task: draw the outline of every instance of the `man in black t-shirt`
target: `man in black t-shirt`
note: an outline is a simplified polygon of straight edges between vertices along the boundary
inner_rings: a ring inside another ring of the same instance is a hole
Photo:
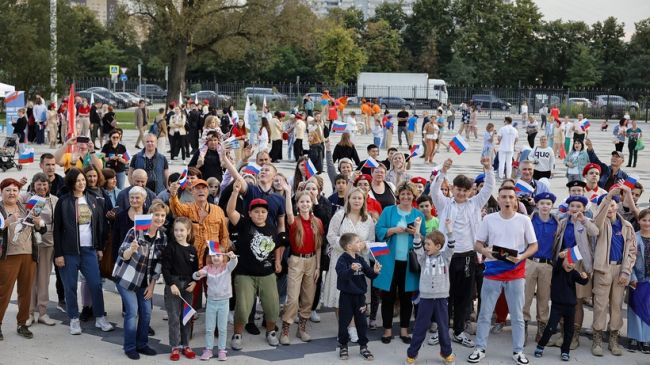
[[[402,105],[402,109],[397,113],[398,127],[398,142],[400,147],[402,147],[402,135],[404,134],[408,145],[407,130],[407,122],[409,117],[409,113],[406,111],[406,107]]]

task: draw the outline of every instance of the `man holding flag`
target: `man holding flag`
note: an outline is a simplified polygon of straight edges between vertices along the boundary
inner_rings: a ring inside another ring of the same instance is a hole
[[[623,153],[615,150],[611,152],[611,156],[610,165],[608,166],[599,159],[595,153],[591,139],[586,139],[585,144],[590,162],[599,165],[601,172],[598,184],[602,189],[608,190],[616,183],[620,180],[626,180],[628,176],[621,168],[625,160]]]

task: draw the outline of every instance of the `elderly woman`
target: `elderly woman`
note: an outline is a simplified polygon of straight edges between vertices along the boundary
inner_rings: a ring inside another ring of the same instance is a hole
[[[34,232],[46,233],[46,228],[39,216],[32,215],[19,201],[19,193],[21,185],[16,179],[6,178],[0,184],[0,189],[2,196],[0,203],[0,213],[4,224],[0,225],[0,232],[1,236],[0,243],[0,289],[0,321],[3,321],[15,284],[17,283],[18,300],[17,329],[18,334],[25,338],[30,339],[34,336],[27,326],[29,315],[31,294],[38,257],[38,250]],[[33,227],[26,226],[21,222],[29,215],[34,223]],[[0,328],[0,340],[4,339]]]
[[[396,186],[404,181],[408,181],[411,179],[411,175],[406,171],[407,165],[404,154],[400,153],[396,153],[392,155],[391,160],[390,169],[386,175],[386,181],[391,183]]]
[[[130,227],[118,251],[118,257],[113,274],[118,292],[122,298],[125,312],[124,317],[124,352],[131,360],[139,359],[141,354],[152,356],[157,352],[148,346],[149,323],[151,318],[152,302],[155,284],[161,273],[160,259],[167,240],[163,226],[169,210],[165,204],[155,201],[149,209],[148,213],[152,215],[152,222],[149,228],[143,231],[136,231],[134,226]]]
[[[370,190],[372,193],[372,197],[379,202],[382,208],[383,209],[391,205],[394,205],[396,201],[394,191],[396,186],[391,183],[386,181],[386,174],[387,170],[385,166],[380,163],[378,167],[373,169],[372,174],[372,179],[370,182]]]
[[[70,334],[75,335],[81,334],[81,330],[77,300],[77,281],[79,271],[83,274],[90,289],[95,319],[95,326],[106,332],[113,330],[113,326],[109,323],[104,315],[104,305],[98,260],[103,257],[105,221],[103,208],[94,194],[86,190],[86,179],[81,170],[72,167],[65,176],[65,185],[69,192],[60,197],[54,212],[54,219],[57,223],[54,228],[54,249],[55,265],[59,268],[64,287],[68,315],[70,319]]]
[[[325,280],[324,287],[324,307],[338,308],[339,298],[339,292],[337,289],[337,274],[335,268],[338,259],[344,252],[339,244],[339,240],[342,235],[346,233],[356,233],[362,242],[370,242],[374,241],[375,235],[375,224],[372,218],[367,212],[366,197],[364,191],[358,187],[354,187],[347,192],[346,196],[344,209],[340,209],[332,218],[327,235],[327,251],[330,258],[328,273]],[[351,326],[348,330],[353,343],[357,336],[355,327]]]
[[[44,225],[48,230],[42,234],[37,231],[34,235],[38,249],[38,262],[36,268],[35,279],[31,297],[30,310],[30,315],[26,325],[29,326],[35,321],[34,315],[35,309],[39,312],[38,323],[51,326],[56,324],[47,314],[47,306],[49,302],[49,288],[50,276],[52,271],[54,250],[53,245],[53,219],[54,209],[59,199],[55,196],[50,194],[50,183],[46,174],[42,173],[37,173],[32,177],[31,190],[34,194],[45,199],[45,203],[40,210],[39,217],[42,225]],[[25,193],[20,197],[23,203],[29,200],[33,193]]]
[[[416,191],[412,183],[404,181],[397,187],[398,205],[389,206],[384,208],[376,226],[376,239],[380,241],[387,241],[390,253],[376,258],[382,266],[381,274],[374,280],[373,286],[382,290],[382,306],[381,310],[384,332],[381,341],[386,344],[391,343],[393,322],[393,309],[396,298],[400,301],[400,337],[403,342],[408,344],[411,340],[408,330],[412,309],[411,296],[412,292],[418,289],[419,275],[412,271],[408,258],[408,251],[413,248],[413,240],[420,241],[426,234],[426,224],[420,224],[420,230],[416,231],[414,227],[416,219],[424,220],[424,215],[417,209],[413,208]]]
[[[128,196],[130,207],[126,210],[122,210],[117,214],[113,225],[112,240],[112,247],[116,248],[112,252],[112,258],[113,262],[117,262],[118,252],[117,248],[120,247],[129,230],[134,226],[134,220],[135,216],[144,214],[144,206],[147,195],[145,188],[138,186],[134,186],[128,191]]]

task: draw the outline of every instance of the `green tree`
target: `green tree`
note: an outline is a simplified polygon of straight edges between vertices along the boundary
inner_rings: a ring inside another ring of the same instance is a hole
[[[335,23],[348,29],[352,29],[359,34],[364,30],[365,26],[365,22],[363,13],[361,10],[354,7],[351,7],[346,9],[338,8],[333,8],[328,11],[327,19],[334,21]]]
[[[478,79],[475,68],[466,61],[464,60],[462,56],[458,54],[454,54],[451,61],[447,66],[448,69],[447,74],[447,82],[456,85],[472,85],[477,83]]]
[[[588,44],[590,39],[590,30],[588,25],[583,22],[564,22],[561,20],[553,20],[555,21],[546,22],[541,25],[540,31],[538,39],[535,43],[536,52],[539,56],[535,67],[537,76],[539,83],[546,85],[559,86],[563,85],[567,74],[567,69],[576,57],[578,53],[577,44]]]
[[[429,40],[422,35],[436,34],[436,45],[439,65],[446,65],[451,61],[452,55],[452,45],[454,42],[455,34],[454,19],[452,15],[452,4],[451,0],[416,0],[413,4],[413,12],[411,16],[407,18],[406,26],[403,32],[404,45],[410,52],[414,60],[419,59],[425,49]],[[474,2],[478,4],[484,1]]]
[[[501,33],[502,39],[499,49],[499,57],[494,60],[497,65],[495,83],[503,85],[516,85],[520,82],[525,85],[532,85],[536,77],[535,66],[538,62],[538,56],[534,45],[538,40],[537,35],[540,29],[542,15],[533,0],[518,0],[513,4],[505,4],[499,8],[504,11],[500,12],[502,28]]]
[[[375,13],[374,17],[369,20],[375,22],[381,20],[385,20],[389,24],[391,29],[395,30],[400,31],[404,28],[406,24],[407,16],[403,9],[403,0],[400,0],[396,2],[389,2],[385,1],[378,5],[375,9]]]
[[[437,44],[437,36],[433,30],[430,35],[426,36],[427,40],[418,56],[412,60],[412,68],[414,72],[421,72],[429,74],[432,77],[439,75],[438,51]]]
[[[601,78],[601,74],[598,68],[598,61],[587,46],[581,44],[577,46],[578,52],[577,56],[567,71],[567,79],[564,85],[571,88],[579,88],[592,87],[599,83]]]
[[[625,74],[625,69],[626,47],[623,41],[625,35],[623,23],[618,23],[616,18],[610,16],[603,22],[598,22],[593,24],[591,32],[592,36],[591,50],[595,53],[599,63],[599,68],[602,74],[602,78],[601,85],[608,87],[619,87],[623,85]]]
[[[317,35],[317,51],[320,56],[320,60],[316,65],[316,70],[320,73],[322,80],[330,84],[337,86],[341,85],[356,78],[361,69],[365,64],[367,59],[361,48],[354,41],[351,31],[339,26],[333,26],[328,29],[319,31]]]
[[[401,53],[401,38],[398,31],[391,28],[388,22],[384,19],[373,22],[369,22],[363,37],[362,43],[369,63],[363,69],[372,72],[393,72],[400,70],[400,63],[403,57]]]
[[[109,65],[114,64],[120,65],[124,67],[128,64],[125,52],[116,45],[111,39],[106,39],[92,45],[91,47],[83,49],[82,56],[84,64],[87,69],[87,76],[100,77],[106,77],[108,73],[108,69]]]
[[[629,60],[626,69],[625,83],[627,87],[638,88],[650,88],[650,73],[647,72],[647,68],[650,63],[650,17],[635,24],[635,32],[632,36],[629,45],[629,50],[628,54]]]

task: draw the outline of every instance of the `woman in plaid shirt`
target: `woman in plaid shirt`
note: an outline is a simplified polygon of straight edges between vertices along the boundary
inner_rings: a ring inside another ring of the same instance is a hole
[[[148,212],[152,217],[152,223],[147,231],[137,231],[133,228],[129,230],[118,252],[118,258],[113,271],[113,276],[125,308],[124,323],[124,352],[131,359],[139,359],[140,354],[152,356],[157,352],[148,346],[148,332],[151,315],[152,300],[155,284],[161,273],[161,265],[160,258],[167,241],[163,225],[169,210],[163,202],[154,202]]]

